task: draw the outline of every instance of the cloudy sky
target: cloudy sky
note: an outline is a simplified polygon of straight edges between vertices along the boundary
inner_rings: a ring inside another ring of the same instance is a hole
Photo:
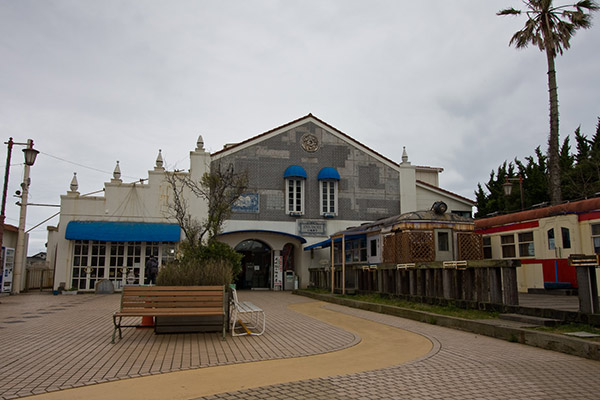
[[[241,0],[237,1],[131,0],[0,0],[0,133],[4,141],[33,139],[40,154],[31,171],[30,203],[58,204],[76,171],[82,194],[98,190],[109,180],[118,159],[125,182],[147,177],[160,148],[169,169],[188,169],[188,154],[200,133],[208,150],[217,151],[226,143],[239,142],[310,113],[393,160],[400,161],[404,145],[413,164],[445,168],[439,179],[443,188],[472,199],[478,182],[487,182],[490,171],[506,160],[528,157],[538,145],[545,150],[548,127],[548,105],[545,55],[535,48],[520,50],[508,46],[509,38],[523,25],[524,17],[499,17],[494,14],[502,8],[523,6],[519,0],[434,0],[427,2],[392,0]],[[600,19],[591,29],[577,32],[570,50],[557,59],[562,139],[580,125],[584,133],[592,137],[600,111]],[[23,177],[21,148],[15,147],[12,160],[6,222],[17,226],[19,210],[12,195]],[[28,207],[27,229],[56,213],[58,208]],[[45,250],[46,223],[31,231],[29,255]]]

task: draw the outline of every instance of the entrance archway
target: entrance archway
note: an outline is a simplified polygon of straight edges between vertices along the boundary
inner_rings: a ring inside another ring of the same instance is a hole
[[[269,289],[271,286],[271,248],[266,244],[257,240],[251,239],[240,242],[234,249],[243,255],[242,262],[242,270],[238,277],[236,284],[239,289]]]

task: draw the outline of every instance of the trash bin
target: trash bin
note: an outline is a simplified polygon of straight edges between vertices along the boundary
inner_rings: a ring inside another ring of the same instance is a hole
[[[294,290],[295,277],[294,272],[293,270],[287,270],[286,272],[285,270],[284,286],[284,290]]]

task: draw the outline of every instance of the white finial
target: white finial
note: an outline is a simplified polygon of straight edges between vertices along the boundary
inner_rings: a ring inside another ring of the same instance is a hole
[[[76,176],[76,172],[74,172],[74,175],[72,179],[70,184],[70,188],[71,192],[77,192],[78,188],[78,181]]]
[[[161,150],[160,148],[159,151],[158,155],[156,159],[156,166],[155,164],[156,169],[163,169],[163,160]]]
[[[116,180],[120,180],[121,174],[120,166],[119,165],[119,161],[117,161],[116,164],[113,174],[113,179]]]
[[[196,150],[204,150],[204,141],[202,136],[200,134],[197,141],[197,146]]]
[[[402,163],[407,163],[408,161],[408,157],[405,146],[403,146],[402,161]]]

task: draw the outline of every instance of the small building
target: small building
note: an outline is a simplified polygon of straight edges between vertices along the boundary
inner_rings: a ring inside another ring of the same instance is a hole
[[[410,212],[364,224],[335,233],[328,240],[305,247],[308,252],[320,248],[330,248],[331,258],[330,265],[323,265],[317,268],[311,268],[311,285],[331,288],[331,284],[326,280],[331,279],[330,270],[335,269],[334,287],[343,291],[348,288],[372,291],[394,293],[395,289],[389,290],[387,282],[395,281],[398,269],[414,268],[418,265],[432,267],[441,267],[445,261],[483,260],[482,237],[474,232],[474,219],[447,212],[447,205],[439,200],[428,210]],[[335,244],[331,250],[331,242]]]
[[[483,236],[484,258],[505,260],[514,259],[520,260],[522,266],[517,273],[518,290],[522,292],[559,289],[578,288],[575,266],[570,266],[568,260],[569,256],[580,254],[591,255],[600,253],[600,198],[589,199],[481,219],[475,221],[476,232]]]

